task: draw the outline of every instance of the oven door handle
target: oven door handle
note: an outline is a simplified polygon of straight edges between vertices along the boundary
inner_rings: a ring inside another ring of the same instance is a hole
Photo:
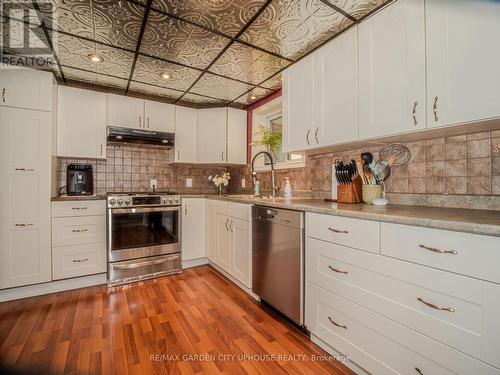
[[[167,207],[148,207],[126,208],[115,208],[111,209],[111,210],[113,214],[128,213],[142,213],[157,212],[176,211],[180,212],[180,206],[169,206]]]
[[[172,256],[158,260],[149,261],[141,262],[126,264],[122,264],[112,265],[113,270],[114,269],[131,269],[146,266],[159,264],[178,259],[179,257],[177,254],[176,256]]]

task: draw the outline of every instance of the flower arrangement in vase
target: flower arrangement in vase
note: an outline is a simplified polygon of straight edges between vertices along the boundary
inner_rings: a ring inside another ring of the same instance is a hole
[[[229,172],[225,172],[221,175],[217,175],[217,174],[213,176],[211,174],[208,178],[208,180],[212,182],[216,188],[218,192],[219,195],[222,195],[223,189],[228,186],[229,182],[231,178]]]

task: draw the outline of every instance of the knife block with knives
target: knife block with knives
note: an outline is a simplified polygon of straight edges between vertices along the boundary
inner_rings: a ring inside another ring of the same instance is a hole
[[[362,179],[358,172],[356,160],[351,160],[351,162],[345,165],[341,160],[335,164],[335,176],[339,184],[337,187],[337,203],[358,203],[362,202]]]

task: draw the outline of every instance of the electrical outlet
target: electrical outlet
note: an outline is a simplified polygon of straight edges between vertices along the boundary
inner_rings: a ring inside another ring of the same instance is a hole
[[[191,188],[192,186],[192,178],[187,178],[186,181],[186,187]]]
[[[151,179],[150,181],[150,185],[151,189],[155,189],[153,190],[157,189],[157,180],[155,179]]]
[[[244,188],[242,189],[246,188],[246,180],[247,179],[243,178],[241,180],[241,188]]]

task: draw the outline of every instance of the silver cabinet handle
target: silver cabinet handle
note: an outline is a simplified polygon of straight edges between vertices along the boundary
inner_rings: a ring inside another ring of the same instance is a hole
[[[336,323],[329,315],[328,319],[331,323],[337,327],[338,327],[342,328],[347,329],[347,326],[345,325],[343,325]]]
[[[434,99],[433,110],[434,118],[435,122],[438,122],[439,118],[438,117],[437,111],[438,113],[437,103],[439,98],[438,97],[437,95]]]
[[[348,274],[348,272],[346,271],[340,270],[335,268],[330,265],[331,266],[328,266],[330,270],[334,271],[335,272],[344,274]]]
[[[229,219],[227,219],[225,223],[226,231],[229,231],[228,225]]]
[[[184,211],[186,212],[183,214],[187,215],[188,211],[187,204],[185,204],[184,208],[186,209]]]
[[[455,309],[447,307],[442,307],[429,302],[427,302],[420,297],[418,297],[417,300],[422,303],[433,309],[444,311],[453,312],[455,312]]]
[[[306,135],[306,141],[308,145],[310,145],[309,136],[310,133],[310,129],[308,129]]]
[[[458,254],[458,252],[454,250],[444,250],[433,247],[431,247],[424,245],[420,244],[419,247],[436,253],[446,254],[450,254],[454,255]]]
[[[229,227],[231,232],[234,233],[233,228],[233,224],[234,224],[232,220],[231,219]]]
[[[103,156],[103,145],[100,145],[100,156]]]
[[[221,156],[221,160],[224,161],[224,151],[222,151]]]
[[[420,375],[424,375],[422,371],[417,367],[414,368],[416,372]]]
[[[151,118],[147,117],[147,127],[149,130],[150,126],[150,119]]]
[[[6,91],[6,90],[7,89],[3,88],[2,93],[2,100],[4,104],[6,101],[5,97]]]
[[[71,231],[74,233],[81,233],[86,232],[89,230],[87,229],[75,229]]]
[[[319,144],[318,136],[319,128],[318,126],[315,131],[315,132],[314,136],[317,144]]]
[[[415,127],[418,124],[417,119],[417,108],[418,102],[416,101],[415,100],[412,112],[413,122]]]
[[[141,126],[142,124],[142,119],[140,115],[139,118],[139,127],[143,127]]]
[[[34,171],[34,168],[15,168],[16,171]]]
[[[88,258],[84,258],[86,259],[75,259],[71,261],[75,263],[80,263],[88,261]]]
[[[30,227],[35,225],[32,223],[16,223],[15,226],[18,227]]]
[[[177,160],[180,160],[180,150],[177,150]]]
[[[72,210],[86,210],[89,208],[87,207],[72,207]]]
[[[348,231],[346,230],[341,230],[330,227],[328,229],[333,232],[336,233],[348,234]]]

